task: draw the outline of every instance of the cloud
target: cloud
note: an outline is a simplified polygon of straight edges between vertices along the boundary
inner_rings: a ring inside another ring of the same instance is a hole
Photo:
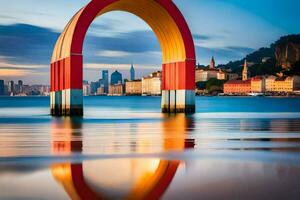
[[[44,28],[30,25],[26,24],[16,24],[12,25],[0,25],[0,55],[3,56],[8,57],[10,62],[25,64],[47,64],[50,60],[50,55],[52,54],[52,50],[59,35],[59,34],[49,29]]]
[[[214,56],[217,63],[222,64],[220,63],[225,64],[232,60],[236,60],[240,59],[244,57],[248,54],[254,51],[254,49],[245,47],[231,46],[219,48],[209,48],[196,46],[196,49],[197,55],[201,55],[201,57],[200,62],[208,64],[212,56]]]
[[[123,57],[131,55],[131,53],[123,51],[116,51],[106,50],[102,50],[104,51],[100,51],[96,54],[97,56],[106,57],[112,58],[119,57]]]
[[[24,24],[15,24],[13,25],[0,25],[0,56],[6,56],[10,62],[25,64],[47,64],[50,62],[53,49],[59,35],[58,33],[46,28]],[[144,53],[159,52],[160,48],[159,44],[154,34],[150,31],[133,31],[126,33],[119,33],[112,36],[102,36],[88,35],[84,44],[84,53],[86,61],[99,61],[106,62],[105,58],[109,57],[118,58],[118,52],[122,58],[123,57],[130,54],[135,57],[134,53]],[[142,60],[148,63],[152,63],[153,59],[149,59],[146,61],[147,56],[143,57],[140,56],[135,58],[137,62]],[[160,59],[155,59],[154,60],[160,62]]]
[[[84,63],[88,63],[84,69],[94,71],[107,68],[119,68],[124,70],[128,68],[128,64],[133,63],[146,71],[155,68],[160,68],[162,56],[159,43],[154,33],[149,30],[138,30],[129,32],[114,32],[110,35],[95,35],[93,31],[88,33],[84,43]],[[48,80],[49,72],[49,65],[51,58],[53,48],[60,33],[50,29],[26,24],[14,24],[12,25],[0,25],[0,62],[1,76],[9,76],[14,73],[25,76],[29,79],[32,74],[45,74],[44,80]],[[217,63],[226,63],[231,60],[239,59],[254,50],[249,48],[240,46],[211,47],[204,45],[218,37],[213,35],[207,35],[193,34],[195,40],[197,55],[197,59],[200,63],[204,64],[209,62],[211,56],[215,56]],[[112,28],[109,24],[94,25],[94,30],[99,30],[105,28]]]
[[[110,69],[110,70],[117,69],[126,70],[130,69],[130,65],[128,64],[116,64],[112,65],[109,63],[88,63],[84,65],[84,68],[88,70],[93,70]],[[159,68],[160,68],[160,66],[150,65],[136,64],[139,68],[146,69],[151,69],[155,70]]]
[[[193,34],[194,41],[195,40],[208,40],[212,39],[212,36],[197,34]]]
[[[0,73],[2,77],[18,77],[25,76],[31,74],[27,71],[22,69],[4,69],[0,68]]]

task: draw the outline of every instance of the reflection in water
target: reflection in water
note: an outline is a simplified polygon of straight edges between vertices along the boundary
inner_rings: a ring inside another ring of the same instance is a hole
[[[170,161],[153,158],[154,159],[137,159],[129,158],[125,159],[86,161],[76,164],[69,163],[57,164],[52,164],[51,169],[52,173],[56,180],[62,185],[64,189],[72,199],[159,199],[166,190],[174,177],[180,162],[175,160]],[[170,117],[166,117],[160,125],[162,132],[161,139],[162,149],[165,151],[182,151],[187,148],[194,148],[194,139],[186,139],[186,132],[194,126],[193,118],[182,115],[177,115]],[[70,154],[82,151],[83,147],[81,128],[82,128],[81,121],[68,118],[53,124],[52,131],[52,154]],[[147,138],[139,138],[138,142],[131,145],[131,149],[140,153],[144,153],[151,152],[151,145],[138,146],[140,142],[144,144]],[[139,134],[137,132],[131,132],[131,134]]]

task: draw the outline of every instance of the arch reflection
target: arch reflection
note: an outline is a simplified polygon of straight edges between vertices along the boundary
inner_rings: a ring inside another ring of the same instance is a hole
[[[51,169],[52,173],[57,182],[60,183],[71,199],[158,199],[162,196],[169,186],[173,179],[179,166],[181,161],[175,160],[166,160],[155,158],[123,158],[121,159],[111,159],[87,161],[76,164],[71,163],[57,164],[52,164]],[[159,126],[161,126],[162,142],[163,149],[167,151],[182,151],[187,148],[193,148],[195,142],[191,139],[186,141],[186,133],[193,124],[193,118],[188,118],[183,114],[170,117],[166,116]],[[82,151],[82,142],[81,121],[74,121],[70,119],[66,119],[57,124],[53,124],[52,135],[52,152],[55,154],[69,154]],[[146,148],[144,152],[149,152]]]

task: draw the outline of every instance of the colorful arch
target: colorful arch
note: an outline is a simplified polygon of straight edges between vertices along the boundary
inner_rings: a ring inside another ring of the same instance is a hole
[[[152,29],[159,41],[162,53],[162,75],[162,112],[180,112],[191,113],[195,112],[195,96],[194,92],[195,86],[195,50],[192,36],[188,26],[183,16],[174,3],[170,0],[141,0],[137,1],[127,0],[92,0],[89,4],[76,13],[67,25],[56,43],[53,53],[51,63],[51,115],[83,115],[82,81],[83,79],[83,57],[82,52],[85,35],[90,25],[96,17],[111,11],[123,11],[131,13],[143,19]]]

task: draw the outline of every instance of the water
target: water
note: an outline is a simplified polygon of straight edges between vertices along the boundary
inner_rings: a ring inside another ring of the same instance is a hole
[[[300,191],[300,98],[224,97],[197,97],[197,113],[193,115],[165,115],[160,113],[160,97],[85,97],[85,118],[56,118],[49,116],[49,99],[45,97],[2,97],[0,101],[0,199],[161,199],[299,199]]]

